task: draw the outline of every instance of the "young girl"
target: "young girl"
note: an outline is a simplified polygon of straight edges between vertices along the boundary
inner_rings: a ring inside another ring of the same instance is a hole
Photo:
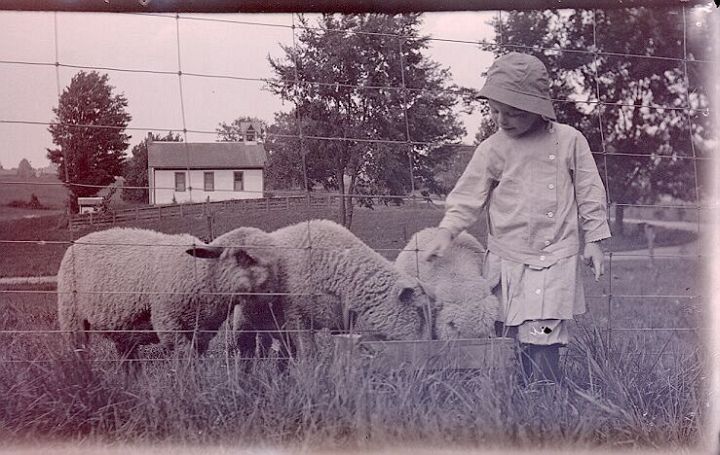
[[[586,139],[579,131],[570,126],[558,123],[549,95],[549,80],[546,68],[539,59],[523,53],[511,53],[498,58],[491,66],[480,95],[487,100],[498,131],[479,145],[467,167],[446,200],[446,211],[437,234],[424,253],[425,261],[442,256],[456,236],[475,222],[481,210],[488,207],[488,254],[484,265],[488,276],[500,276],[495,291],[503,305],[505,332],[519,341],[521,363],[526,380],[559,380],[559,347],[568,344],[566,321],[585,311],[580,255],[593,268],[596,281],[604,273],[603,254],[598,242],[611,236],[606,217],[606,199],[605,190]]]

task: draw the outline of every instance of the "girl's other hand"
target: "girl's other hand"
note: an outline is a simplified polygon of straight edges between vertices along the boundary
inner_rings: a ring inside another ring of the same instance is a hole
[[[583,259],[587,265],[592,267],[595,275],[595,280],[599,282],[600,276],[604,275],[604,254],[598,242],[590,242],[585,244],[583,255]]]
[[[421,252],[421,258],[425,261],[430,261],[443,256],[450,246],[452,242],[452,235],[450,231],[444,228],[439,228],[436,235],[428,245],[426,250]]]

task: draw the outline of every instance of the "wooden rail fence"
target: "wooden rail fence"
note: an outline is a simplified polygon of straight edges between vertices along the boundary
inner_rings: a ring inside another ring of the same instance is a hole
[[[139,207],[128,209],[120,209],[104,212],[88,213],[73,216],[71,223],[72,229],[77,230],[90,226],[103,225],[112,225],[124,222],[146,220],[157,220],[170,217],[201,216],[208,213],[230,210],[250,210],[254,211],[263,210],[269,211],[274,210],[285,210],[293,208],[304,207],[314,208],[335,206],[339,205],[339,196],[327,195],[311,195],[286,196],[252,199],[242,199],[219,201],[175,204]]]

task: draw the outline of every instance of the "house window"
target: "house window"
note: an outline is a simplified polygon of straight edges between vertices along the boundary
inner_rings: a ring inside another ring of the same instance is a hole
[[[214,172],[204,172],[204,190],[209,192],[210,191],[214,191]]]
[[[245,140],[248,141],[255,141],[256,139],[256,133],[251,124],[246,130],[245,137],[246,135]]]
[[[175,191],[178,192],[182,192],[186,191],[186,179],[185,181],[186,174],[183,172],[175,172]]]
[[[242,171],[235,171],[234,174],[234,191],[243,191],[244,189],[244,176]]]

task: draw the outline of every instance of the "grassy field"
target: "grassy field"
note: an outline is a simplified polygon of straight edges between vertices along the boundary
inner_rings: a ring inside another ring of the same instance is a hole
[[[702,331],[665,329],[699,327],[704,319],[699,279],[700,265],[692,259],[658,260],[652,269],[641,259],[616,262],[599,283],[585,276],[588,311],[571,325],[572,342],[561,359],[569,381],[566,386],[541,389],[519,387],[512,378],[488,371],[434,371],[378,373],[363,369],[343,370],[327,356],[318,361],[293,361],[282,371],[271,361],[242,361],[226,352],[220,334],[209,356],[190,362],[179,359],[154,359],[151,349],[136,378],[125,374],[116,361],[114,350],[105,342],[96,343],[92,363],[79,363],[63,346],[57,324],[53,285],[7,287],[2,290],[0,318],[0,440],[11,442],[134,443],[222,444],[235,447],[262,446],[292,447],[297,450],[348,450],[409,446],[474,449],[507,446],[527,448],[661,448],[678,450],[694,447],[704,438],[702,423],[707,413],[701,345]],[[0,261],[3,276],[54,274],[67,241],[84,233],[55,229],[55,217],[0,223],[0,239],[42,240],[46,243],[7,244]],[[438,222],[443,213],[427,206],[357,210],[353,232],[390,259],[415,231]],[[301,211],[217,213],[212,227],[215,235],[242,224],[269,229],[315,217],[334,218],[326,209]],[[156,221],[145,226],[167,232],[190,232],[203,237],[210,236],[206,219],[186,217]]]
[[[4,206],[13,201],[22,201],[26,202],[30,200],[32,194],[35,194],[43,207],[60,210],[64,207],[66,196],[66,192],[61,183],[55,176],[50,175],[39,177],[22,178],[15,176],[4,176],[0,177],[0,206]]]
[[[46,276],[55,275],[65,250],[71,241],[93,230],[108,228],[112,225],[98,225],[77,231],[59,228],[60,215],[56,212],[43,210],[32,211],[0,207],[0,240],[13,242],[3,244],[3,253],[0,257],[0,277],[25,276]],[[303,209],[263,211],[235,210],[216,210],[211,227],[206,218],[198,216],[172,217],[142,221],[118,223],[118,226],[144,227],[170,233],[188,232],[205,239],[219,235],[239,226],[252,226],[267,230],[273,230],[286,225],[314,218],[325,218],[338,221],[337,210],[331,207],[320,207],[309,209]],[[425,227],[437,225],[442,217],[443,212],[439,209],[421,203],[398,208],[379,207],[374,210],[356,207],[352,231],[368,244],[389,259],[394,259],[399,249],[403,248],[412,234]],[[633,223],[626,223],[625,236],[616,236],[603,247],[609,251],[623,251],[646,248],[646,240],[643,233]],[[655,247],[684,244],[697,239],[694,232],[658,227],[656,231]],[[485,238],[484,223],[478,223],[469,232],[481,240]],[[11,211],[32,217],[3,216],[4,211]]]

